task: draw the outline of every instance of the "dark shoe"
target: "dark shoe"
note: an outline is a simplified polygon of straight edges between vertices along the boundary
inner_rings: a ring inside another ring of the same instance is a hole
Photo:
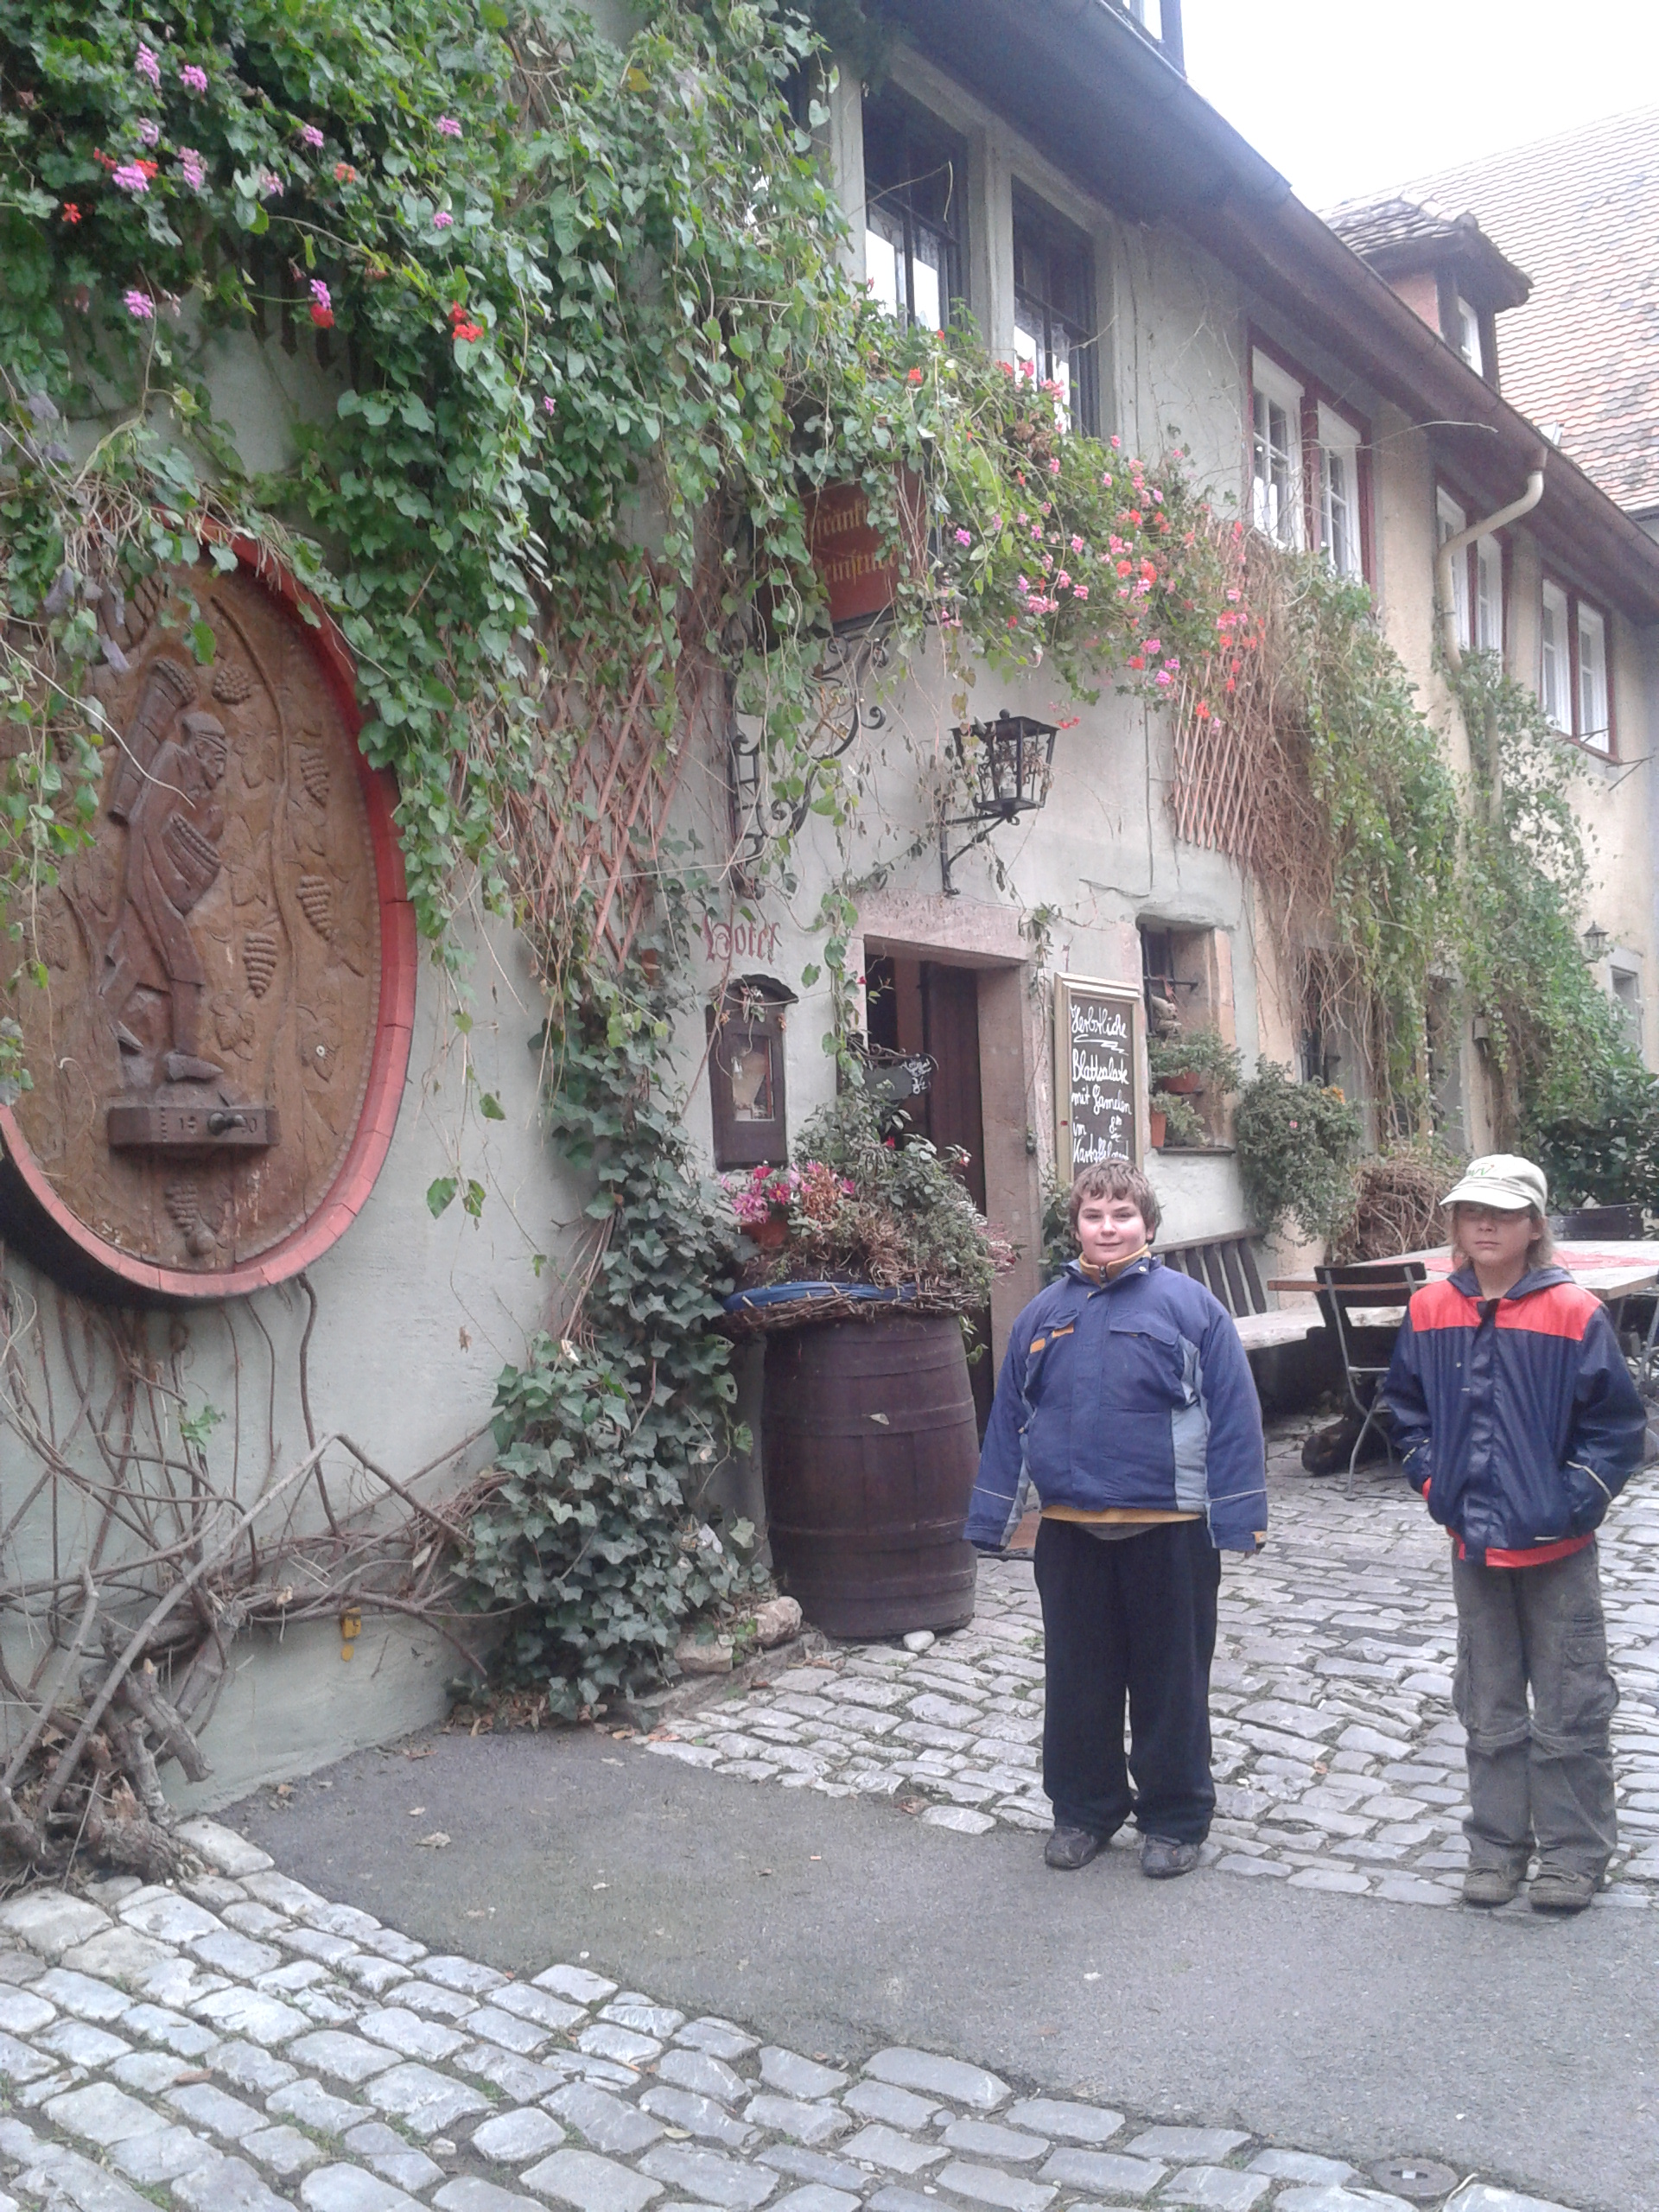
[[[1598,1877],[1544,1866],[1530,1885],[1529,1903],[1535,1911],[1561,1915],[1579,1914],[1591,1904],[1599,1884]]]
[[[1083,1827],[1057,1825],[1046,1842],[1044,1853],[1046,1864],[1051,1868],[1060,1871],[1077,1871],[1089,1863],[1103,1848],[1102,1838]]]
[[[1499,1866],[1471,1866],[1465,1872],[1462,1890],[1463,1903],[1469,1905],[1486,1909],[1494,1909],[1508,1904],[1518,1893],[1522,1878],[1518,1872]]]
[[[1193,1870],[1199,1861],[1200,1846],[1195,1843],[1179,1841],[1148,1834],[1142,1840],[1141,1848],[1141,1868],[1143,1874],[1151,1878],[1160,1879],[1174,1878]]]

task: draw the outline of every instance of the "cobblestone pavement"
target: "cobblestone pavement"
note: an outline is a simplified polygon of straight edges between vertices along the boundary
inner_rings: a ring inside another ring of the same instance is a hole
[[[1341,2161],[1262,2142],[1233,2128],[1142,2124],[1094,2103],[1024,2092],[976,2064],[893,2046],[863,2059],[779,2048],[726,2019],[687,2017],[607,1980],[580,1958],[521,1980],[459,1955],[435,1955],[362,1911],[335,1904],[276,1872],[268,1855],[211,1821],[182,1830],[212,1871],[174,1888],[116,1878],[79,1896],[36,1890],[0,1908],[0,2212],[1090,2212],[1109,2202],[1259,2212],[1402,2212],[1427,2201],[1446,2212],[1564,2212],[1508,2188],[1408,2163],[1408,2202]]]
[[[1270,1543],[1256,1560],[1224,1563],[1212,1699],[1218,1803],[1206,1859],[1230,1875],[1430,1905],[1455,1904],[1465,1859],[1464,1736],[1450,1706],[1456,1630],[1446,1538],[1395,1472],[1363,1470],[1350,1502],[1341,1479],[1311,1480],[1300,1471],[1300,1427],[1269,1440]],[[1039,1782],[1044,1676],[1040,1613],[1028,1564],[981,1561],[977,1612],[971,1624],[914,1652],[893,1643],[841,1648],[759,1688],[703,1707],[646,1739],[650,1751],[755,1783],[896,1796],[927,1822],[974,1834],[1000,1824],[1046,1831],[1052,1815]],[[1618,1501],[1600,1541],[1608,1630],[1623,1699],[1614,1724],[1623,1848],[1600,1904],[1645,1907],[1659,1895],[1659,1480],[1649,1469]]]

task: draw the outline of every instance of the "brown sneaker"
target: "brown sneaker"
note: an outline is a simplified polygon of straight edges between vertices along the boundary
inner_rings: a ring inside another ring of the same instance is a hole
[[[1541,1867],[1530,1885],[1529,1902],[1534,1911],[1560,1915],[1573,1915],[1589,1907],[1599,1885],[1598,1877],[1555,1868]]]
[[[1462,1890],[1463,1903],[1471,1906],[1488,1909],[1502,1907],[1512,1901],[1518,1893],[1522,1879],[1520,1872],[1499,1866],[1481,1866],[1470,1867],[1465,1872]]]

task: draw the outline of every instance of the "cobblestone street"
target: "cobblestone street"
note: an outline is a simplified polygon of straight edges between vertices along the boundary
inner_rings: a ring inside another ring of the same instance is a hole
[[[1463,1732],[1450,1707],[1456,1631],[1446,1538],[1396,1474],[1382,1465],[1362,1471],[1351,1502],[1342,1479],[1311,1480],[1300,1469],[1300,1425],[1269,1439],[1270,1541],[1255,1560],[1224,1562],[1213,1701],[1219,1804],[1206,1857],[1230,1875],[1430,1905],[1456,1904],[1465,1855]],[[652,1751],[755,1784],[895,1796],[927,1822],[974,1835],[1001,1824],[1046,1832],[1052,1815],[1039,1783],[1043,1676],[1040,1614],[1028,1563],[982,1561],[976,1620],[919,1652],[885,1644],[836,1649],[760,1688],[712,1703],[647,1740]],[[1610,1645],[1623,1696],[1613,1729],[1619,1764],[1621,1851],[1601,1904],[1643,1908],[1659,1897],[1659,1600],[1652,1574],[1659,1539],[1659,1494],[1649,1470],[1617,1502],[1600,1540]]]
[[[0,2212],[1084,2212],[1099,2202],[1209,2208],[1214,2212],[1403,2212],[1428,2202],[1451,2212],[1561,2212],[1537,2197],[1407,2160],[1402,2197],[1348,2164],[1222,2127],[1149,2125],[1083,2100],[1034,2094],[963,2060],[893,2045],[861,2057],[790,2050],[726,2018],[694,2018],[615,1985],[581,1957],[518,1979],[461,1955],[435,1955],[364,1911],[334,1904],[276,1871],[268,1855],[226,1827],[198,1820],[184,1831],[212,1871],[175,1888],[106,1879],[84,1897],[38,1890],[0,1909]]]

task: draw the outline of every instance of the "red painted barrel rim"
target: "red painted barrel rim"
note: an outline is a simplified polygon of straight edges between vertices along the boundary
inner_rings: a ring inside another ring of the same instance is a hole
[[[202,1303],[243,1296],[289,1279],[318,1260],[349,1227],[365,1205],[388,1155],[402,1100],[412,1037],[417,964],[417,936],[394,817],[399,793],[391,772],[374,769],[354,744],[353,756],[369,823],[380,919],[381,969],[376,1035],[357,1125],[335,1177],[314,1213],[289,1235],[245,1264],[208,1276],[144,1262],[99,1237],[60,1200],[34,1156],[10,1109],[0,1108],[0,1145],[33,1201],[79,1251],[117,1283],[150,1298]],[[361,731],[353,658],[338,627],[320,603],[266,549],[202,522],[199,534],[228,543],[245,568],[285,603],[301,624],[353,741]]]

